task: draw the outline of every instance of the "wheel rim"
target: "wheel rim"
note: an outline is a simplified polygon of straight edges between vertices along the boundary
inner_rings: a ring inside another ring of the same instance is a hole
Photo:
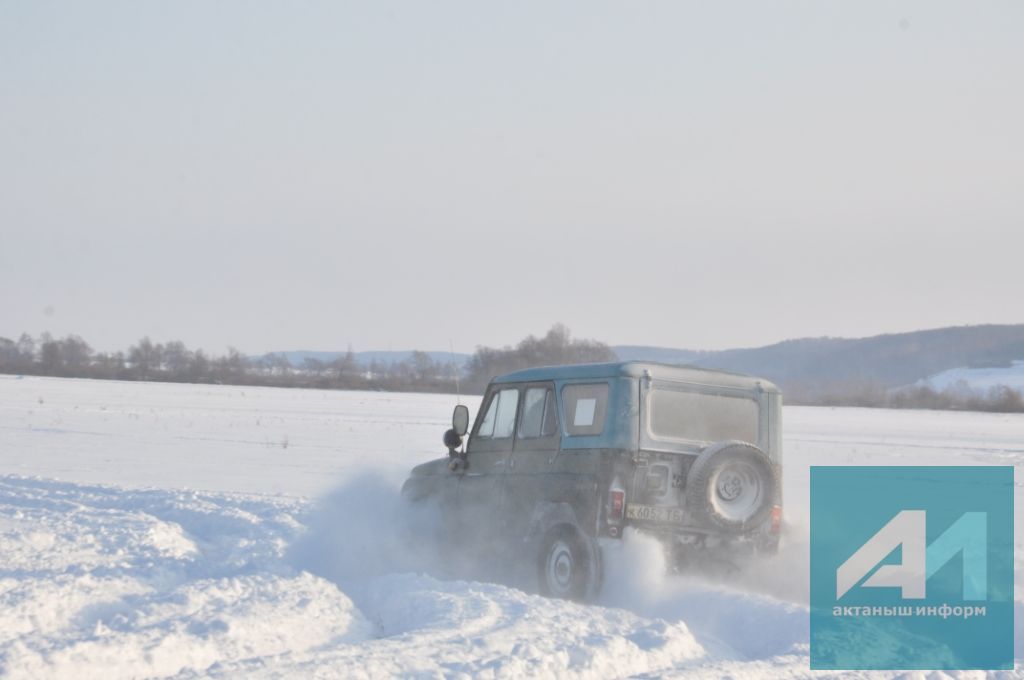
[[[549,590],[556,595],[564,595],[569,593],[572,587],[575,568],[574,560],[570,546],[563,540],[559,539],[553,543],[548,553],[545,572]]]
[[[710,490],[711,502],[716,512],[730,521],[741,522],[748,520],[755,514],[763,501],[765,490],[759,471],[749,463],[741,461],[733,461],[722,466],[716,473],[711,481]]]

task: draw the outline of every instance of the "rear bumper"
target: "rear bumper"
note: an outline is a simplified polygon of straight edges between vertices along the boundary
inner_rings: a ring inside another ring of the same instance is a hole
[[[681,524],[635,520],[627,520],[608,534],[613,538],[621,537],[624,528],[632,528],[644,534],[653,536],[665,543],[674,547],[691,548],[731,549],[736,548],[744,549],[751,548],[759,552],[773,553],[777,551],[783,531],[781,507],[775,505],[769,517],[760,524],[738,533],[724,531],[711,528]]]

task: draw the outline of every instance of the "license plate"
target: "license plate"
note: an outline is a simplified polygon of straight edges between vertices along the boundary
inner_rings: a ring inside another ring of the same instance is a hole
[[[653,506],[632,504],[628,504],[626,510],[626,515],[627,519],[657,522],[668,523],[683,523],[683,511],[679,508]]]

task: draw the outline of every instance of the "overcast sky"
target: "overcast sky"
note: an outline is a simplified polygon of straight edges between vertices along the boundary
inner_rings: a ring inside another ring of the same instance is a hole
[[[0,2],[0,336],[77,333],[101,350],[123,349],[144,335],[221,352],[229,344],[251,353],[290,349],[440,349],[509,344],[561,320],[577,335],[610,342],[697,348],[749,347],[797,336],[858,336],[956,324],[1024,322],[1024,2],[477,2]]]

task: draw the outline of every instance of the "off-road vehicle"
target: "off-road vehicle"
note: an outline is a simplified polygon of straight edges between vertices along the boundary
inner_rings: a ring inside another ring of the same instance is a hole
[[[441,522],[448,539],[504,551],[503,559],[517,560],[536,572],[541,593],[582,600],[594,596],[601,583],[601,546],[621,538],[628,527],[660,537],[678,565],[705,551],[729,551],[744,547],[770,551],[778,546],[781,517],[781,393],[771,382],[738,374],[642,362],[536,367],[492,379],[471,430],[466,406],[455,406],[452,429],[444,434],[450,456],[414,467],[402,493],[413,502],[434,502],[442,514]],[[467,446],[461,439],[469,431]]]

